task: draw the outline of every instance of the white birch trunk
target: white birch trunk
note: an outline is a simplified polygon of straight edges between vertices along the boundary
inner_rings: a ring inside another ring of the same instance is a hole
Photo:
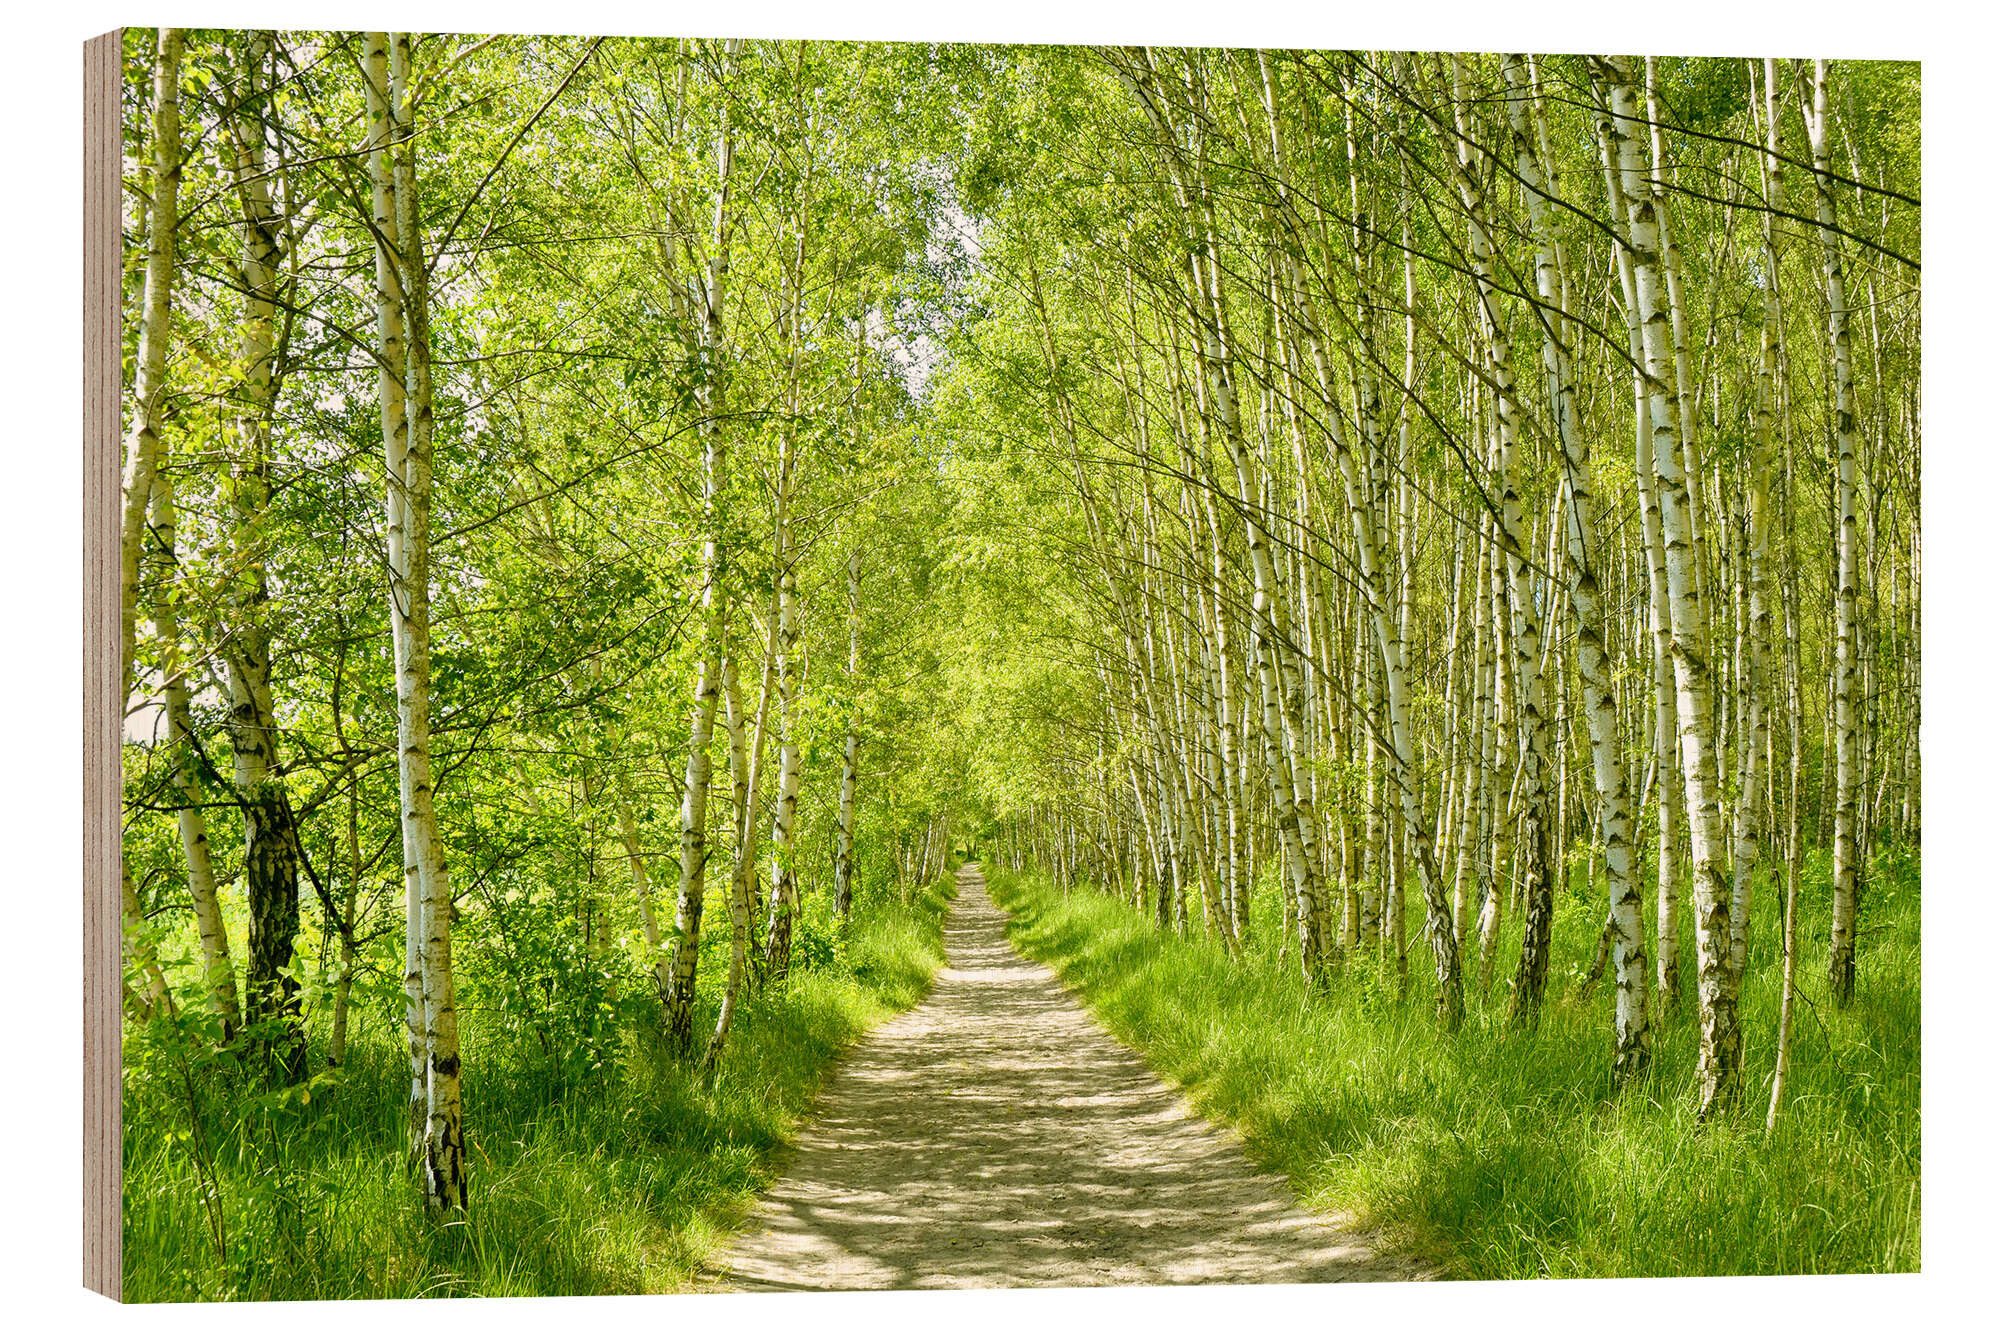
[[[1753,410],[1753,445],[1743,479],[1748,496],[1743,555],[1745,591],[1744,623],[1738,652],[1742,678],[1737,798],[1732,836],[1734,846],[1730,948],[1732,965],[1740,978],[1747,968],[1752,886],[1758,855],[1759,796],[1762,786],[1759,764],[1769,746],[1769,718],[1766,705],[1770,626],[1767,581],[1769,525],[1766,479],[1773,463],[1778,418],[1782,312],[1778,285],[1779,259],[1774,215],[1763,214],[1764,294],[1757,397]],[[1776,61],[1764,61],[1763,104],[1766,150],[1763,156],[1765,195],[1769,208],[1782,208],[1779,119],[1781,107],[1775,82]]]
[[[1856,418],[1849,319],[1843,263],[1830,170],[1828,111],[1828,63],[1823,59],[1814,62],[1811,98],[1805,117],[1814,165],[1832,367],[1832,411],[1835,448],[1836,578],[1834,591],[1835,655],[1832,692],[1835,763],[1833,810],[1833,900],[1829,944],[1829,986],[1837,1006],[1850,1002],[1855,982],[1856,926],[1859,895],[1859,761],[1860,757],[1858,631],[1856,616],[1859,548],[1856,471]]]
[[[783,982],[789,972],[792,932],[797,906],[794,835],[801,774],[801,750],[797,712],[802,684],[799,666],[799,617],[794,564],[796,553],[783,537],[788,527],[787,519],[780,519],[777,640],[775,666],[779,753],[772,822],[764,967],[765,980]]]
[[[794,529],[793,503],[800,460],[796,426],[801,366],[801,332],[811,175],[808,167],[795,220],[793,252],[785,279],[788,357],[784,389],[785,423],[779,432],[774,525],[774,553],[776,584],[775,664],[778,709],[779,759],[773,812],[764,963],[765,980],[783,983],[790,970],[793,931],[799,908],[795,838],[797,809],[802,773],[799,708],[804,683],[800,647],[800,611],[797,584],[798,549]]]
[[[146,523],[161,452],[161,428],[166,354],[171,338],[172,290],[175,270],[182,158],[179,82],[184,35],[181,29],[163,28],[158,31],[152,100],[152,148],[151,195],[146,227],[147,249],[135,370],[133,416],[126,436],[121,551],[121,709],[129,707],[133,688],[139,578]]]
[[[1638,102],[1627,60],[1598,61],[1609,76],[1611,103],[1608,131],[1617,148],[1618,178],[1627,206],[1622,240],[1631,258],[1636,314],[1643,338],[1653,450],[1650,465],[1658,483],[1661,528],[1665,550],[1682,765],[1693,870],[1701,1038],[1698,1065],[1700,1115],[1706,1117],[1730,1108],[1741,1091],[1741,1044],[1736,977],[1728,958],[1729,895],[1725,869],[1726,848],[1714,780],[1717,769],[1713,731],[1707,613],[1694,572],[1698,552],[1681,461],[1679,409],[1673,394],[1671,322],[1664,304],[1655,220],[1657,206],[1647,185],[1647,169],[1638,138]]]
[[[378,396],[386,469],[385,534],[393,659],[399,672],[408,656],[403,608],[408,605],[407,484],[409,425],[404,399],[407,362],[396,174],[390,151],[398,132],[391,108],[387,32],[364,34],[364,73],[368,121],[368,163],[372,195],[371,225],[375,235]],[[427,1057],[423,959],[425,897],[421,861],[414,853],[421,841],[399,751],[399,796],[405,911],[404,995],[406,1041],[411,1080],[412,1152],[421,1145],[424,1130]],[[398,712],[399,742],[405,725],[399,673]]]
[[[1219,268],[1214,262],[1215,241],[1199,179],[1182,164],[1172,127],[1161,119],[1149,87],[1159,86],[1148,52],[1145,68],[1151,80],[1132,70],[1124,71],[1163,137],[1166,162],[1183,219],[1194,306],[1196,351],[1207,382],[1208,398],[1233,470],[1238,500],[1243,506],[1252,577],[1253,631],[1254,659],[1260,690],[1269,782],[1280,841],[1296,904],[1302,970],[1309,984],[1319,984],[1326,951],[1320,932],[1319,882],[1310,842],[1311,833],[1297,805],[1297,784],[1286,762],[1284,703],[1287,693],[1273,638],[1278,633],[1276,569],[1261,518],[1256,470],[1242,427]]]
[[[1382,658],[1392,776],[1415,848],[1426,907],[1426,935],[1435,961],[1439,1017],[1448,1030],[1456,1030],[1464,1015],[1458,945],[1452,931],[1451,907],[1436,861],[1432,827],[1421,811],[1415,773],[1414,739],[1407,704],[1407,670],[1403,642],[1392,611],[1387,578],[1376,537],[1375,509],[1362,462],[1350,444],[1334,403],[1334,380],[1322,339],[1305,297],[1298,257],[1284,248],[1288,291],[1295,305],[1295,315],[1312,361],[1320,399],[1327,405],[1326,424],[1344,482],[1355,537],[1361,580]],[[1282,144],[1279,140],[1275,83],[1267,60],[1262,68],[1267,114],[1271,124],[1274,160],[1282,166]]]
[[[370,120],[370,165],[377,236],[379,353],[383,377],[382,403],[389,478],[390,604],[398,712],[398,778],[403,817],[405,879],[413,900],[408,923],[421,933],[415,956],[422,1025],[411,1051],[423,1061],[412,1092],[421,1109],[416,1155],[423,1198],[429,1213],[463,1212],[467,1199],[467,1169],[460,1089],[460,1060],[450,936],[452,897],[434,805],[431,740],[430,548],[432,392],[429,365],[426,262],[418,222],[415,151],[407,100],[411,69],[408,33],[368,33],[364,39]]]
[[[1571,572],[1570,595],[1576,628],[1575,651],[1599,808],[1598,832],[1604,848],[1609,900],[1609,939],[1615,989],[1614,1070],[1622,1078],[1641,1072],[1649,1061],[1648,973],[1641,908],[1633,860],[1632,812],[1629,802],[1596,551],[1596,509],[1589,442],[1580,420],[1566,338],[1576,333],[1569,322],[1569,293],[1561,242],[1550,221],[1545,194],[1553,190],[1542,169],[1544,154],[1532,67],[1511,56],[1503,67],[1512,95],[1509,105],[1516,171],[1524,187],[1536,243],[1535,286],[1543,305],[1543,366],[1565,466],[1564,479],[1570,502],[1563,536]]]
[[[272,34],[259,30],[244,34],[245,60],[227,121],[233,182],[242,217],[241,285],[245,298],[238,345],[238,378],[229,426],[231,575],[224,595],[229,622],[225,656],[235,786],[245,821],[245,878],[250,920],[245,977],[245,1018],[260,1028],[256,1043],[263,1057],[292,1082],[305,1078],[305,1043],[298,1012],[298,984],[289,973],[299,921],[296,828],[277,758],[277,727],[272,692],[266,568],[269,554],[270,434],[276,393],[277,317],[281,263],[280,228],[267,170],[265,112],[271,78]]]
[[[704,295],[701,376],[696,395],[704,444],[700,615],[702,638],[694,694],[680,817],[680,856],[665,1021],[669,1047],[685,1055],[692,1050],[695,991],[708,850],[707,807],[711,774],[710,745],[717,706],[728,606],[720,507],[726,476],[728,439],[720,420],[726,391],[727,355],[725,308],[731,227],[730,209],[734,144],[730,94],[724,88],[716,148],[717,187],[710,241],[709,272]],[[741,43],[733,38],[725,47],[720,79],[728,84]]]
[[[182,843],[210,1007],[221,1024],[226,1042],[242,1023],[238,994],[217,888],[196,761],[190,702],[174,591],[165,585],[170,574],[177,579],[176,511],[170,478],[163,472],[156,475],[153,489],[151,526],[163,571],[151,614],[162,649],[163,690],[169,742],[176,752],[174,782],[179,802],[177,824]]]
[[[1468,221],[1470,267],[1477,284],[1488,374],[1493,392],[1495,426],[1490,484],[1498,499],[1497,515],[1515,657],[1515,697],[1521,742],[1519,847],[1525,857],[1520,892],[1523,905],[1523,939],[1510,1007],[1512,1022],[1532,1028],[1538,1021],[1548,970],[1555,854],[1551,841],[1548,783],[1549,724],[1542,675],[1543,625],[1534,594],[1529,539],[1519,490],[1518,423],[1521,413],[1512,365],[1509,330],[1499,298],[1495,251],[1464,112],[1466,101],[1461,60],[1452,58],[1458,192]]]
[[[854,823],[859,751],[860,625],[861,552],[858,547],[850,552],[847,564],[848,624],[848,687],[850,695],[837,809],[834,881],[834,910],[837,918],[845,922],[851,912],[854,875]]]
[[[1656,797],[1656,995],[1663,1012],[1673,1014],[1681,1000],[1677,809],[1686,797],[1675,746],[1671,635],[1665,609],[1668,598],[1664,541],[1660,525],[1656,481],[1651,463],[1654,443],[1650,419],[1652,399],[1646,375],[1645,351],[1631,254],[1621,246],[1617,256],[1633,378],[1636,478],[1647,585],[1646,618],[1651,641],[1652,714],[1650,728]],[[1598,128],[1613,228],[1625,231],[1629,209],[1620,177],[1619,150],[1606,120]]]
[[[734,803],[734,857],[728,895],[731,930],[730,963],[717,1020],[703,1055],[701,1073],[704,1081],[712,1080],[727,1042],[739,1000],[748,977],[753,929],[751,882],[754,870],[754,758],[745,736],[746,728],[739,686],[736,654],[731,650],[722,662],[722,687]],[[768,693],[769,674],[768,657],[765,678]]]

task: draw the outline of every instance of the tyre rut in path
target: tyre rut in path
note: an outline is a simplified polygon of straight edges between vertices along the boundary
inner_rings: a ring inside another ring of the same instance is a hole
[[[724,1284],[745,1289],[790,1290],[1401,1280],[1422,1276],[1413,1267],[1373,1249],[1356,1233],[1297,1207],[1281,1178],[1254,1169],[1234,1139],[1210,1125],[1088,1014],[1046,967],[1021,957],[1005,936],[1006,916],[991,902],[977,865],[966,866],[944,930],[948,957],[927,1000],[868,1035],[828,1079],[795,1155],[716,1266]]]

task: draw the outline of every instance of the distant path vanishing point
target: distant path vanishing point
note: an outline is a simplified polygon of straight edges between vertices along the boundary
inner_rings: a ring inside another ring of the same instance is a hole
[[[1414,1267],[1373,1250],[1359,1235],[1297,1206],[1282,1179],[1255,1169],[1234,1140],[1198,1116],[1131,1051],[1098,1025],[1047,969],[1015,951],[977,864],[964,866],[944,932],[948,957],[927,1000],[868,1035],[830,1077],[786,1173],[761,1200],[742,1234],[716,1264],[723,1284],[753,1291],[1404,1280],[1422,1276]]]

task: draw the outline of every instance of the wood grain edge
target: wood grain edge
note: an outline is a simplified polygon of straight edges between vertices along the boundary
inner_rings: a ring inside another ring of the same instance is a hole
[[[122,1122],[121,755],[122,701],[117,698],[120,669],[116,651],[119,617],[118,535],[120,479],[121,313],[122,29],[85,42],[83,80],[83,653],[84,790],[83,795],[83,1285],[114,1300],[122,1299]]]

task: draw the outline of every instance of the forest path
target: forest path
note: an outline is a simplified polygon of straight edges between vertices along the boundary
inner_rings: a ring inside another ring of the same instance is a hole
[[[1405,1280],[1421,1274],[1372,1248],[1358,1235],[1296,1206],[1281,1178],[1254,1169],[1235,1141],[1197,1115],[1131,1051],[1099,1026],[1047,968],[1016,953],[976,863],[959,871],[958,894],[943,928],[948,957],[927,1000],[869,1034],[830,1077],[787,1172],[762,1199],[734,1246],[715,1262],[723,1283],[745,1289],[798,1290]]]

